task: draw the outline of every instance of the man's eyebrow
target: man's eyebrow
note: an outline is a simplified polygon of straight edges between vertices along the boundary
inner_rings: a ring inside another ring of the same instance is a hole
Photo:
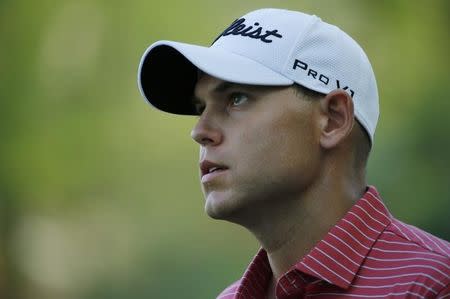
[[[212,90],[212,92],[217,93],[222,93],[235,86],[237,86],[237,84],[225,81],[221,82]]]
[[[244,91],[261,92],[265,92],[269,90],[274,89],[281,87],[283,88],[286,86],[275,86],[255,85],[247,84],[235,83],[227,81],[221,81],[217,86],[213,88],[212,92],[215,93],[222,93],[234,88],[241,89]]]
[[[223,81],[219,83],[212,89],[212,93],[223,93],[230,89],[230,88],[238,86],[242,86],[240,84],[232,83],[227,81]],[[191,102],[195,104],[196,103],[201,103],[202,101],[202,99],[198,97],[194,94],[191,98]]]

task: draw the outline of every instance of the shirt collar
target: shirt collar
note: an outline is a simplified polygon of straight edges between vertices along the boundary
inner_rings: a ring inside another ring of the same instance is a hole
[[[364,260],[379,236],[391,221],[391,215],[383,203],[375,187],[369,186],[366,192],[336,225],[332,227],[322,240],[318,242],[314,248],[296,264],[292,268],[347,290]],[[248,292],[265,295],[265,288],[269,282],[272,274],[269,264],[266,251],[262,248],[254,258],[241,279],[238,293],[244,294]]]
[[[383,203],[375,187],[369,186],[366,192],[336,225],[330,229],[326,236],[320,241],[316,245],[300,262],[295,265],[295,268],[305,273],[318,278],[345,289],[349,287],[364,260],[379,236],[391,221],[391,215]]]

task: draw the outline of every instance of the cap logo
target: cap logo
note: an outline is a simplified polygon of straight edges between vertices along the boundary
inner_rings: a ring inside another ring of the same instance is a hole
[[[293,70],[299,69],[303,71],[307,72],[307,77],[311,77],[314,79],[319,81],[325,85],[328,85],[330,82],[330,76],[325,75],[320,73],[313,69],[305,62],[298,59],[295,59],[292,68]],[[350,93],[351,97],[353,97],[355,93],[349,86],[342,86],[340,81],[341,80],[337,79],[335,81],[335,85],[337,89],[342,89],[347,91]]]
[[[220,37],[230,35],[240,35],[242,36],[260,40],[265,43],[272,43],[273,40],[268,37],[282,38],[282,35],[278,33],[278,29],[270,30],[266,30],[262,28],[258,22],[256,22],[252,25],[248,25],[244,24],[246,18],[241,18],[236,20],[215,39],[213,43],[217,41]]]

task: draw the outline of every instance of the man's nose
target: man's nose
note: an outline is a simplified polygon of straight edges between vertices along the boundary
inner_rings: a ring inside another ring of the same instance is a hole
[[[205,114],[200,116],[198,121],[194,127],[191,132],[191,137],[198,143],[203,146],[214,146],[219,144],[222,142],[223,136],[220,128]]]

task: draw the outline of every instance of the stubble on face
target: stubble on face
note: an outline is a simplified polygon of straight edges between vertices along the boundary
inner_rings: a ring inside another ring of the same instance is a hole
[[[265,88],[264,93],[257,93],[251,104],[241,111],[230,113],[225,120],[220,121],[220,129],[224,137],[222,143],[213,148],[201,147],[201,151],[206,151],[206,156],[210,153],[215,157],[219,157],[229,164],[229,171],[221,178],[210,182],[202,186],[206,198],[205,209],[207,214],[213,218],[226,220],[242,224],[249,221],[256,221],[265,213],[270,213],[270,209],[279,205],[282,201],[295,200],[311,182],[316,174],[318,157],[315,126],[313,125],[315,109],[314,103],[300,99],[291,87],[280,88]],[[218,84],[213,80],[209,79],[207,83],[212,84]],[[208,88],[208,84],[203,84],[198,88]]]

